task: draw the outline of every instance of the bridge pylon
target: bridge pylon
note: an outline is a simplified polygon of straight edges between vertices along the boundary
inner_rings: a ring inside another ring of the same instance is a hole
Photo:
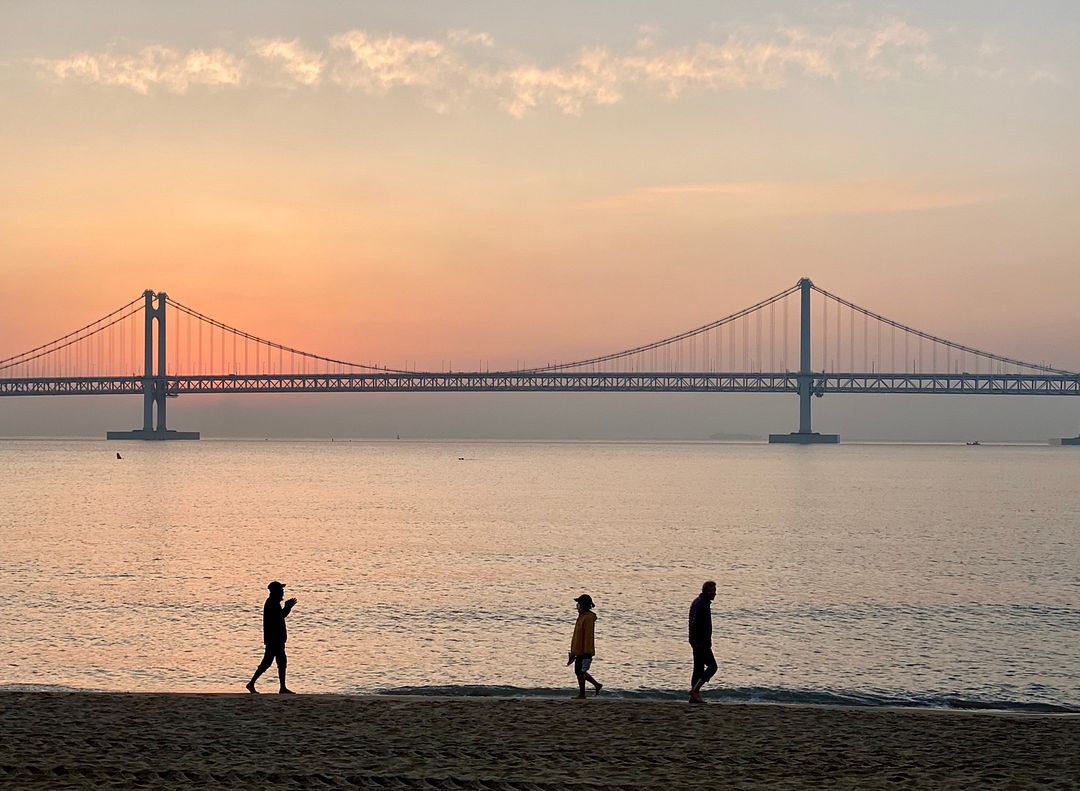
[[[126,431],[107,431],[107,440],[199,440],[199,432],[168,430],[166,423],[167,384],[166,363],[167,338],[166,323],[167,294],[163,292],[156,294],[150,289],[144,291],[145,306],[144,343],[143,408],[143,428]],[[154,324],[157,320],[157,373],[154,372]],[[153,304],[156,295],[157,307]]]
[[[799,418],[799,431],[786,434],[769,434],[769,444],[837,444],[839,439],[837,434],[823,434],[813,431],[811,425],[811,400],[813,393],[813,376],[811,358],[811,291],[813,284],[810,279],[803,277],[799,282],[801,301],[800,366],[798,377],[798,389],[800,405]]]

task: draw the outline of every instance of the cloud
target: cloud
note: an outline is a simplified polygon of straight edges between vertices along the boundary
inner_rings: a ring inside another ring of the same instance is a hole
[[[289,87],[310,87],[320,83],[326,65],[322,54],[307,50],[296,40],[266,39],[257,39],[252,42],[249,50],[250,60],[263,60],[268,67],[280,69],[280,84]]]
[[[451,53],[444,44],[428,39],[415,40],[400,36],[373,37],[364,31],[355,30],[331,37],[329,44],[333,63],[332,78],[336,84],[351,88],[358,88],[372,94],[384,94],[394,87],[407,86],[435,87],[444,80],[450,68]]]
[[[657,27],[653,25],[640,25],[638,28],[638,38],[635,44],[639,50],[647,50],[652,48],[655,44],[658,37],[662,31]]]
[[[1029,70],[1026,80],[1028,84],[1047,83],[1054,85],[1060,85],[1064,84],[1063,79],[1056,73],[1048,69],[1040,68],[1034,68]]]
[[[559,64],[541,65],[514,53],[497,49],[490,34],[454,29],[439,37],[412,37],[354,29],[330,36],[319,49],[307,49],[296,39],[255,39],[235,53],[218,49],[181,51],[160,45],[147,46],[132,54],[115,51],[77,53],[65,58],[36,60],[42,75],[58,82],[77,82],[130,89],[144,95],[159,91],[183,94],[195,89],[282,88],[293,90],[330,87],[379,97],[400,90],[416,92],[426,104],[443,111],[470,103],[492,103],[517,118],[546,109],[572,115],[621,102],[631,93],[674,100],[689,91],[777,90],[799,80],[870,80],[928,79],[943,73],[989,76],[995,51],[982,42],[971,47],[974,63],[948,63],[928,31],[890,17],[868,26],[836,28],[825,32],[789,27],[766,33],[739,33],[721,41],[662,48],[658,28],[642,27],[637,45],[626,53],[599,46],[586,48]],[[1048,71],[1028,75],[1028,79],[1047,80]]]
[[[59,81],[72,80],[126,88],[145,95],[155,88],[178,94],[186,93],[193,85],[239,87],[243,80],[244,64],[241,58],[221,50],[192,50],[185,52],[153,44],[133,54],[99,53],[82,53],[67,59],[37,61],[41,67]]]
[[[458,45],[476,45],[489,48],[494,46],[494,39],[490,34],[481,32],[477,33],[467,30],[458,29],[448,31],[447,38],[451,43]]]
[[[574,63],[566,67],[542,68],[530,65],[518,67],[503,74],[499,82],[505,93],[501,103],[510,114],[519,118],[529,111],[546,105],[555,107],[566,114],[579,114],[586,104],[599,105],[611,105],[621,100],[623,87],[627,82],[623,64],[604,49],[586,50]]]

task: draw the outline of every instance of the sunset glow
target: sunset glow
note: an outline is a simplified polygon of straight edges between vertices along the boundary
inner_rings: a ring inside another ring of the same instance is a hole
[[[141,14],[100,16],[86,7],[17,4],[4,7],[0,89],[8,122],[0,126],[0,279],[2,352],[14,353],[59,335],[153,287],[239,327],[324,354],[420,367],[499,365],[602,353],[697,326],[810,276],[836,292],[918,326],[1001,352],[1080,368],[1076,347],[1078,156],[1077,46],[1072,6],[1046,3],[1046,12],[1015,20],[1011,6],[909,4],[903,13],[879,3],[806,10],[801,6],[624,9],[615,3],[596,5],[580,20],[572,3],[506,20],[484,4],[454,11],[379,4],[307,14],[284,4],[263,15],[150,6]]]

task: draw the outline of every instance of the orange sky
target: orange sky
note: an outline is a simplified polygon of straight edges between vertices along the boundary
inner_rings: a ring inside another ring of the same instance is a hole
[[[1011,355],[1080,368],[1076,295],[1080,291],[1077,54],[1050,19],[958,12],[951,20],[916,2],[905,16],[888,9],[810,13],[782,3],[769,13],[602,4],[576,28],[563,4],[521,23],[443,9],[425,18],[387,3],[339,14],[327,7],[316,25],[280,7],[258,24],[238,13],[177,18],[176,10],[144,14],[135,22],[68,19],[46,36],[29,6],[0,10],[0,91],[5,117],[0,135],[0,357],[52,339],[153,287],[240,328],[331,356],[423,367],[491,365],[588,356],[659,338],[732,312],[808,276],[835,293],[928,331]]]

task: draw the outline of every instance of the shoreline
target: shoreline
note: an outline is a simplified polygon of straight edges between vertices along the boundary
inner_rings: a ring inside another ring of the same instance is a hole
[[[1080,716],[1067,714],[757,703],[690,705],[676,702],[594,698],[583,702],[566,699],[388,695],[110,692],[0,690],[0,784],[21,788],[179,788],[200,784],[212,787],[445,788],[792,788],[820,787],[885,788],[1043,787],[1080,785]]]
[[[931,712],[949,715],[975,714],[993,716],[1050,717],[1080,718],[1080,710],[1063,704],[1006,702],[1000,707],[980,701],[968,701],[963,705],[939,705],[919,703],[847,703],[842,701],[746,699],[724,696],[720,690],[712,691],[706,689],[703,694],[708,705],[734,707],[780,707],[860,711],[913,712]],[[321,698],[460,701],[558,701],[572,696],[573,688],[516,688],[505,691],[501,688],[472,688],[468,686],[446,689],[435,685],[429,692],[423,688],[368,689],[351,692],[320,691],[312,692],[297,691],[298,695]],[[100,689],[60,685],[27,683],[0,683],[0,696],[12,693],[23,693],[49,695],[82,694],[88,695],[173,696],[247,696],[251,694],[241,689],[137,690]],[[686,693],[682,691],[654,694],[650,691],[627,691],[605,687],[603,696],[588,695],[587,701],[603,704],[656,704],[686,706]],[[260,695],[277,696],[271,684],[266,684]]]

